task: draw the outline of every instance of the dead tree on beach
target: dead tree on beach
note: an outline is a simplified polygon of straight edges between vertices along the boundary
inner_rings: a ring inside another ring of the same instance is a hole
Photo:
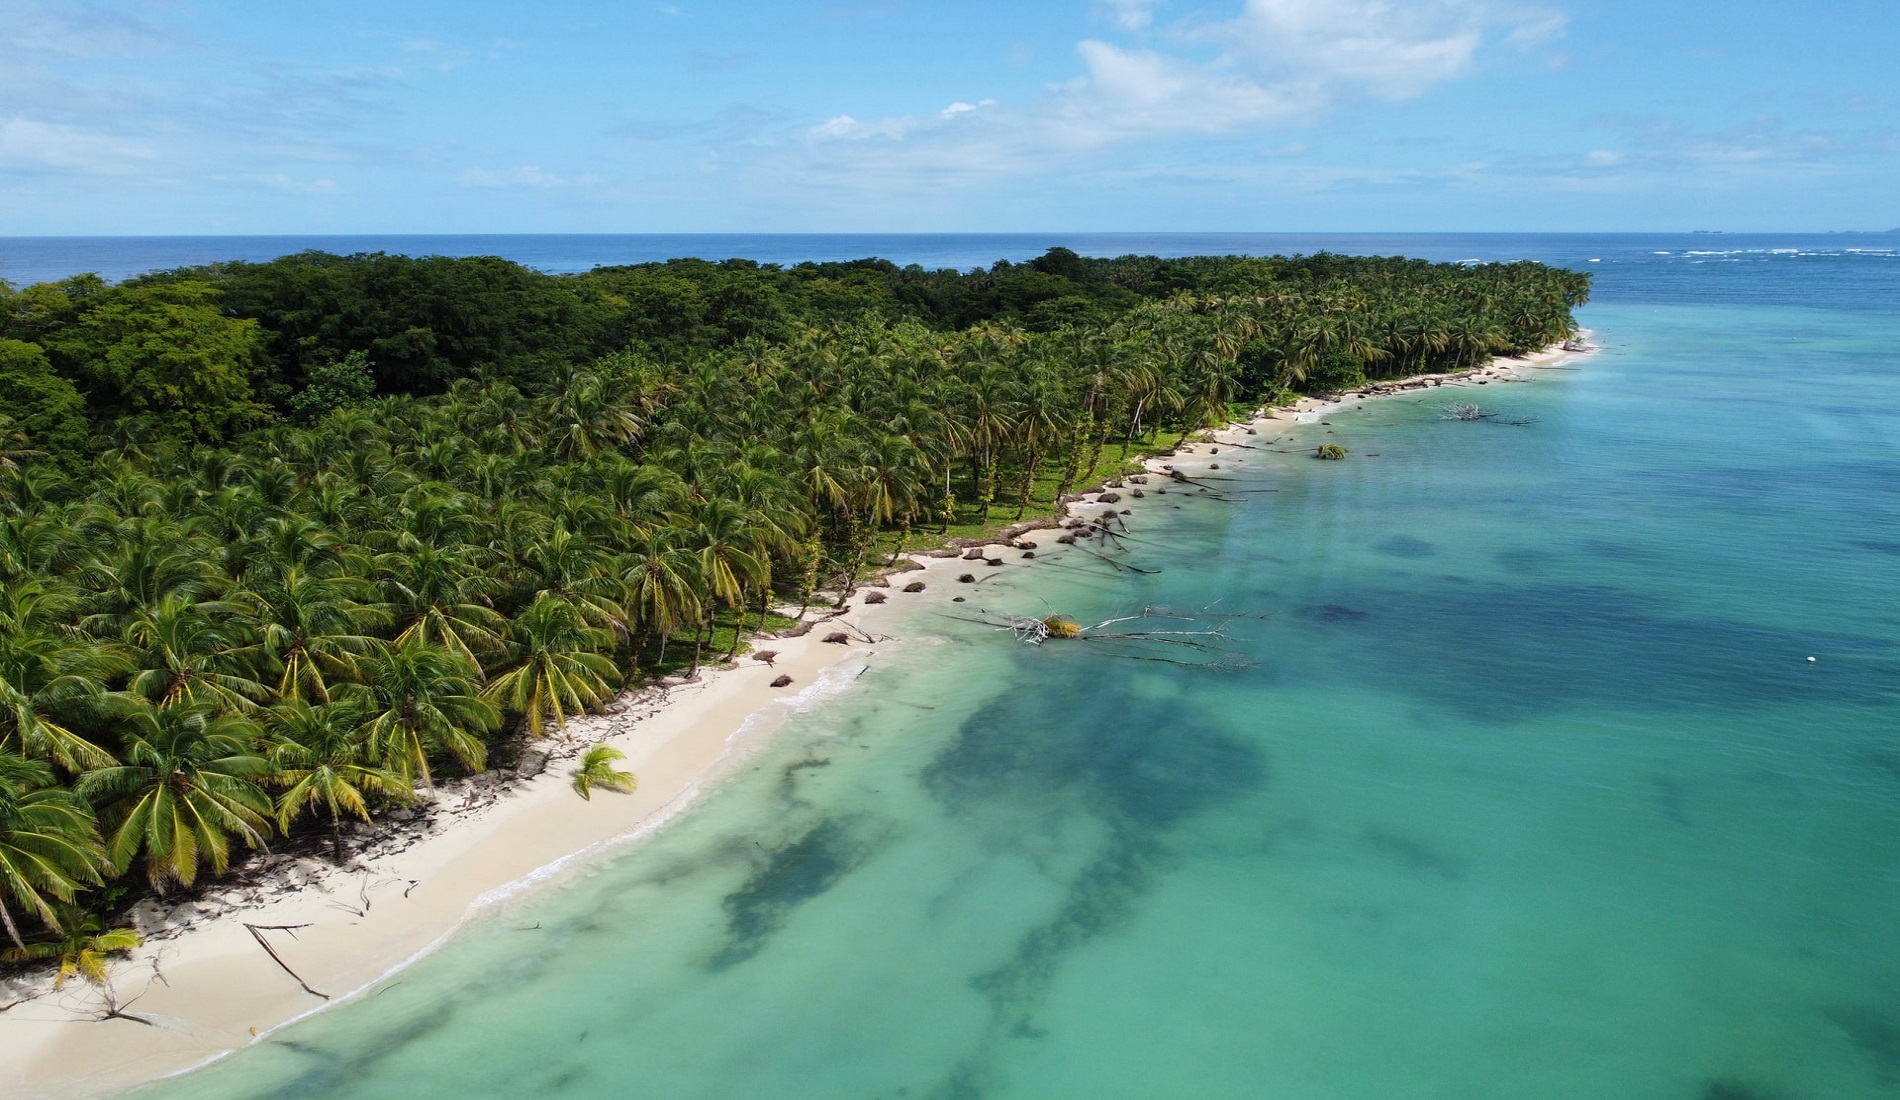
[[[1515,426],[1527,426],[1538,422],[1538,417],[1514,417],[1487,411],[1475,404],[1460,402],[1449,404],[1444,409],[1442,419],[1458,421],[1488,421]]]

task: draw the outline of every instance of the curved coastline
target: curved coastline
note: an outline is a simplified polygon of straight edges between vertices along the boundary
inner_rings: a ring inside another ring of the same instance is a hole
[[[775,670],[788,673],[804,688],[793,696],[768,688],[768,667],[751,662],[709,673],[704,682],[617,700],[621,713],[575,720],[555,740],[548,768],[485,799],[482,784],[445,784],[442,800],[464,800],[428,832],[355,868],[319,870],[305,884],[282,889],[260,905],[239,902],[150,945],[114,968],[123,1007],[141,1020],[107,1020],[76,1030],[63,1025],[99,1019],[99,999],[84,988],[28,1000],[0,1016],[0,1086],[21,1097],[98,1095],[191,1071],[327,1008],[351,1002],[514,900],[644,839],[685,812],[769,738],[789,714],[849,690],[842,677],[869,647],[826,645],[810,634],[771,643],[780,651]],[[1523,359],[1498,361],[1463,376],[1432,376],[1297,404],[1211,433],[1218,445],[1259,426],[1312,422],[1333,409],[1434,384],[1530,380],[1523,368],[1547,365],[1580,353],[1552,349]],[[622,749],[643,784],[639,793],[581,802],[569,790],[560,760],[601,739]],[[844,623],[902,629],[906,611],[944,600],[961,565],[958,559],[912,555],[936,599],[897,600],[867,609],[863,592],[853,598]],[[1211,457],[1194,446],[1149,461],[1150,470],[1206,463]],[[297,978],[285,974],[253,941],[250,923],[265,928]],[[299,979],[335,995],[320,1002],[299,987]]]

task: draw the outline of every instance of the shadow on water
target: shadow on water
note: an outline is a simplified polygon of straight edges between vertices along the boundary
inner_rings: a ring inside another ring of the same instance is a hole
[[[753,957],[786,922],[797,907],[827,891],[869,855],[874,845],[865,837],[862,823],[840,818],[826,818],[783,846],[763,851],[763,861],[741,887],[722,900],[727,918],[727,942],[708,962],[709,969],[721,970]]]
[[[1001,1044],[1042,1037],[1033,1019],[1067,956],[1127,920],[1172,862],[1166,834],[1200,812],[1265,785],[1268,769],[1259,748],[1214,729],[1183,694],[1167,700],[1133,699],[1112,692],[1068,708],[1028,692],[1006,694],[965,721],[957,736],[923,772],[924,787],[954,814],[982,818],[986,805],[997,807],[1008,820],[1012,806],[1060,802],[1101,821],[1106,838],[1100,849],[1065,885],[1063,897],[1048,920],[1028,930],[1005,959],[970,980],[991,1005],[991,1017],[978,1046],[926,1094],[932,1100],[971,1100],[986,1094]]]

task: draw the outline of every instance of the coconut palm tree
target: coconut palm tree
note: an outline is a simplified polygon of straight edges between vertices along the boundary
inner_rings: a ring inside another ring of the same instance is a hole
[[[91,711],[104,695],[103,684],[130,665],[121,649],[64,631],[59,624],[70,622],[79,604],[76,594],[33,578],[0,585],[0,753],[52,761],[69,772],[109,764],[113,757],[73,728],[72,719]]]
[[[623,793],[630,793],[638,787],[638,780],[634,774],[614,769],[613,762],[625,759],[625,753],[604,744],[596,744],[585,750],[577,767],[571,771],[573,788],[585,800],[591,800],[592,789],[596,787]]]
[[[362,684],[342,689],[363,703],[366,735],[376,748],[375,760],[409,779],[431,786],[430,756],[444,753],[472,771],[485,765],[486,751],[483,735],[499,727],[499,713],[479,694],[479,667],[469,658],[449,648],[412,638],[379,649],[367,657],[361,667]]]
[[[252,676],[252,667],[241,650],[253,639],[249,625],[240,617],[241,605],[225,600],[195,601],[169,594],[156,604],[135,609],[121,633],[138,666],[127,686],[129,690],[157,703],[204,700],[225,711],[240,712],[257,705],[271,690]]]
[[[531,736],[540,736],[550,721],[564,729],[566,715],[602,706],[613,693],[608,681],[616,674],[613,662],[598,651],[612,643],[609,632],[589,625],[579,607],[552,594],[541,592],[513,623],[514,663],[491,680],[482,697],[492,705],[522,716],[524,730]]]
[[[142,854],[151,886],[162,892],[167,885],[192,886],[203,862],[220,875],[228,864],[232,837],[251,847],[263,846],[271,826],[271,802],[260,785],[270,777],[270,764],[259,751],[259,729],[248,717],[220,714],[203,700],[155,704],[135,696],[119,696],[111,713],[122,729],[124,763],[90,770],[80,775],[76,791],[101,808],[109,827],[107,858],[116,872],[123,872]]]
[[[328,701],[331,680],[354,678],[361,657],[374,647],[375,639],[365,632],[387,621],[388,613],[359,601],[372,593],[369,585],[360,576],[315,576],[298,565],[290,565],[246,591],[242,597],[250,602],[258,639],[246,649],[256,667],[276,676],[275,694],[286,700]]]
[[[347,813],[369,822],[371,799],[400,803],[413,798],[412,789],[399,772],[379,763],[381,755],[360,699],[314,705],[294,700],[269,709],[262,722],[271,742],[267,755],[274,769],[273,782],[283,788],[276,805],[278,828],[287,832],[291,821],[307,810],[321,810],[327,818],[334,861],[342,864],[344,856],[340,817]]]
[[[60,922],[48,924],[62,936],[58,940],[28,944],[19,944],[0,953],[0,960],[11,962],[27,962],[48,959],[56,959],[55,988],[63,988],[65,982],[76,975],[91,984],[105,986],[108,981],[107,961],[111,955],[140,947],[144,939],[133,930],[124,928],[106,929],[99,916],[82,912],[71,906],[60,906]]]
[[[479,547],[451,545],[447,549],[425,542],[406,530],[397,536],[395,549],[377,557],[377,566],[382,574],[384,594],[398,631],[395,639],[398,644],[414,640],[443,646],[461,655],[478,668],[481,655],[497,655],[505,650],[506,620],[484,601],[498,594],[502,586],[480,567],[483,559],[489,555]]]
[[[75,793],[58,785],[52,769],[44,763],[0,752],[0,925],[16,948],[26,948],[13,906],[31,914],[56,931],[61,928],[56,906],[71,901],[81,887],[101,885],[105,856],[91,809]]]

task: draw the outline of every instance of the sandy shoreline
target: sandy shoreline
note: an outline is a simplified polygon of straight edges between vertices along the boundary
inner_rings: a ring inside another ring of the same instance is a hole
[[[385,822],[344,870],[316,858],[276,857],[270,882],[232,886],[215,906],[142,907],[135,913],[148,944],[114,967],[114,987],[123,1008],[141,1019],[102,1019],[103,997],[82,983],[26,1000],[27,985],[0,989],[0,1029],[0,1094],[19,1098],[92,1096],[178,1073],[214,1060],[314,1011],[342,1002],[437,947],[500,900],[552,880],[663,825],[711,789],[795,712],[847,689],[856,674],[908,608],[946,603],[965,588],[954,580],[976,563],[924,554],[910,556],[923,570],[897,574],[891,587],[861,589],[837,622],[877,643],[825,644],[823,624],[801,637],[760,642],[779,654],[772,667],[743,658],[730,670],[708,669],[699,682],[622,697],[609,715],[577,719],[536,747],[552,751],[541,774],[498,787],[491,779],[443,784],[428,829]],[[1216,445],[1232,445],[1253,431],[1310,422],[1351,403],[1428,387],[1529,380],[1537,369],[1578,354],[1554,349],[1521,359],[1498,360],[1479,370],[1382,385],[1323,401],[1311,398],[1208,434]],[[568,786],[568,761],[585,745],[603,741],[623,751],[641,786],[633,795],[600,794],[584,802]],[[1192,445],[1146,462],[1151,473],[1215,460],[1204,448]],[[259,945],[249,926],[297,928],[262,932],[294,978]],[[993,543],[988,555],[1019,565],[1021,556]],[[900,592],[912,579],[927,582],[925,596]],[[886,592],[888,603],[866,607],[870,592]],[[769,681],[785,673],[794,685],[774,690]],[[1102,503],[1087,492],[1070,508]],[[1141,510],[1139,500],[1116,507]]]

